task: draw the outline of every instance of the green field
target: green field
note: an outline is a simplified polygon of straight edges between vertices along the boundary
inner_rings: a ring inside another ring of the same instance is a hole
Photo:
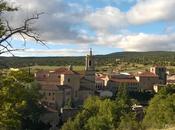
[[[120,72],[128,72],[132,73],[136,72],[149,70],[152,65],[146,65],[134,63],[132,63],[123,62],[115,66],[96,66],[96,71],[99,72],[113,72],[111,71]],[[32,71],[33,73],[38,71],[39,70],[54,70],[61,67],[70,67],[68,66],[42,66],[36,65],[38,66],[30,66],[31,73]],[[79,72],[80,72],[84,71],[85,67],[86,66],[83,65],[79,66],[73,66],[73,70]],[[173,73],[175,72],[175,66],[166,66],[169,71]],[[22,67],[25,69],[29,69],[29,67]]]

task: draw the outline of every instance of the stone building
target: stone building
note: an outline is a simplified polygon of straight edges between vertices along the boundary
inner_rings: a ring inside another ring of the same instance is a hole
[[[167,72],[166,74],[167,70],[166,67],[156,66],[155,67],[151,67],[150,69],[150,73],[151,72],[157,75],[159,79],[160,84],[164,84],[165,85],[167,81]]]
[[[107,87],[107,88],[115,94],[119,87],[126,87],[128,91],[140,91],[139,83],[133,75],[117,74],[116,75],[112,75],[108,76]]]
[[[44,95],[42,99],[42,103],[49,107],[55,108],[59,108],[63,107],[66,103],[71,101],[73,103],[80,102],[82,103],[88,96],[93,95],[94,95],[96,89],[95,84],[95,64],[94,57],[92,54],[92,50],[90,50],[90,54],[86,56],[85,67],[85,74],[83,75],[79,74],[79,73],[74,71],[71,65],[67,68],[59,68],[55,70],[51,71],[39,71],[35,73],[35,77],[36,81],[40,84],[41,88],[40,92]]]
[[[165,85],[167,81],[166,69],[165,67],[155,66],[153,67],[151,67],[149,72],[145,72],[139,73],[135,76],[137,80],[138,81],[141,88],[141,90],[146,91],[153,91],[153,86],[156,85]]]
[[[129,92],[136,91],[154,91],[154,85],[162,85],[166,84],[167,80],[166,77],[166,69],[165,67],[155,66],[150,68],[150,71],[142,72],[138,72],[138,73],[134,75],[127,73],[118,73],[102,74],[99,76],[100,78],[101,79],[97,81],[103,83],[103,88],[107,88],[105,89],[112,91],[113,93],[117,93],[116,92],[120,86],[125,86],[128,90]],[[102,79],[103,81],[103,82],[101,81]]]
[[[140,88],[142,91],[146,91],[153,90],[154,83],[155,84],[159,84],[159,80],[158,75],[155,74],[151,72],[143,72],[139,73],[135,75],[136,79],[139,83]]]

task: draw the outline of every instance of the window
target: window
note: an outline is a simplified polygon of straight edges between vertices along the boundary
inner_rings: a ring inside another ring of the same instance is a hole
[[[55,95],[55,93],[51,93],[54,95]]]
[[[91,66],[91,61],[89,61],[89,66]]]
[[[56,100],[55,99],[53,96],[52,100]]]
[[[51,95],[50,91],[49,93],[49,97]]]
[[[70,82],[70,78],[68,78],[68,82]]]

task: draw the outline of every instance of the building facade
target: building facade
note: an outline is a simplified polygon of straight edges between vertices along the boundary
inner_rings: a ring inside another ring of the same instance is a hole
[[[85,73],[86,74],[82,75],[78,73],[73,70],[72,65],[67,68],[59,68],[55,70],[51,71],[39,71],[35,74],[35,78],[38,83],[41,87],[41,88],[40,92],[44,95],[41,101],[44,104],[49,107],[55,108],[59,108],[63,107],[66,103],[70,101],[73,103],[78,102],[78,101],[82,102],[89,96],[94,95],[95,91],[96,91],[95,82],[95,65],[94,56],[92,55],[92,51],[91,49],[89,55],[86,56],[85,63]]]

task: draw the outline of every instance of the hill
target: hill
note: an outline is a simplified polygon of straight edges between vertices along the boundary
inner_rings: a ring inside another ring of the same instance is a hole
[[[163,65],[175,65],[175,52],[159,51],[152,51],[150,52],[118,52],[105,55],[96,55],[95,57],[97,62],[97,66],[114,66],[120,62],[136,63],[141,64],[148,65],[148,64],[152,65],[156,64]],[[0,68],[17,67],[23,67],[36,65],[49,66],[63,66],[72,64],[73,65],[84,65],[84,58],[86,57],[80,56],[78,57],[0,57]],[[116,62],[116,59],[118,59],[118,62]]]

